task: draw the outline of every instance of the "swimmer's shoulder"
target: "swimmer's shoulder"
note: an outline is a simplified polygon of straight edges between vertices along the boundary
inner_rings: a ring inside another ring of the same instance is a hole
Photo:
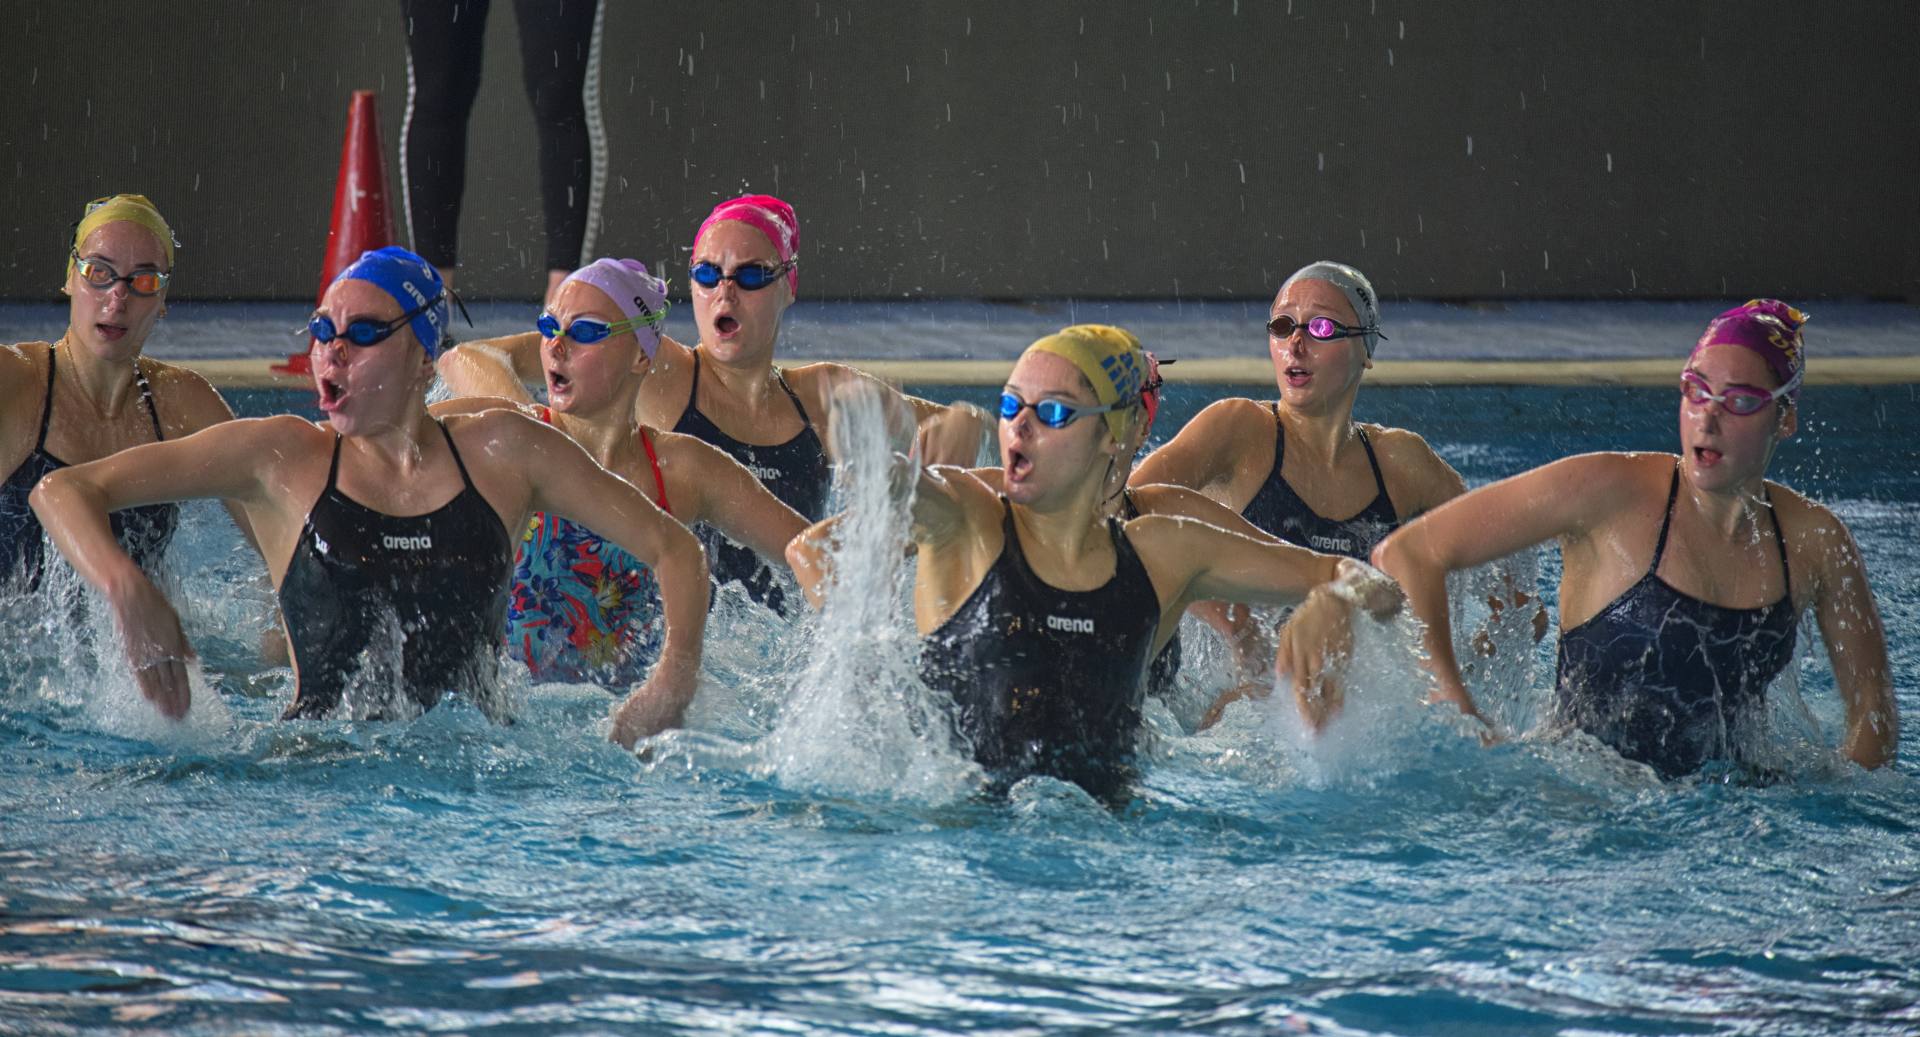
[[[491,410],[510,410],[539,421],[539,409],[533,404],[496,396],[458,396],[429,405],[429,413],[435,417],[444,419],[456,416],[475,414]]]
[[[1828,571],[1836,561],[1858,559],[1858,549],[1847,523],[1828,507],[1782,484],[1768,480],[1765,487],[1774,511],[1774,516],[1788,549],[1792,570],[1796,577]],[[1795,578],[1796,592],[1804,588],[1805,579]]]
[[[692,435],[647,428],[645,433],[652,443],[656,457],[664,474],[677,482],[693,483],[737,473],[752,481],[753,476],[739,461],[722,449]],[[652,478],[651,471],[624,474],[630,481],[644,478],[649,484]],[[638,455],[636,467],[647,464],[644,453]]]
[[[0,345],[0,393],[11,395],[15,392],[32,389],[44,396],[47,365],[53,346],[45,341]]]
[[[31,452],[41,418],[46,389],[47,358],[52,348],[48,343],[24,343],[0,346],[0,477],[11,471]]]
[[[1190,432],[1236,436],[1264,433],[1269,439],[1273,434],[1275,425],[1273,404],[1244,397],[1230,397],[1215,401],[1204,408],[1180,430],[1176,437],[1186,435]]]
[[[650,366],[650,370],[640,389],[636,404],[636,415],[641,422],[650,426],[666,428],[675,425],[690,404],[695,354],[692,348],[664,334]]]
[[[1372,445],[1390,496],[1405,519],[1426,511],[1465,491],[1465,484],[1458,472],[1439,455],[1421,435],[1408,429],[1363,423],[1362,427]]]
[[[142,357],[142,366],[154,393],[158,411],[168,438],[176,438],[234,417],[231,407],[207,378],[194,370],[148,357]]]

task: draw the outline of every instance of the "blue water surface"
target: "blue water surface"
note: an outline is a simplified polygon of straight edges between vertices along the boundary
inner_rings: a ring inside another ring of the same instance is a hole
[[[1797,693],[1819,734],[1786,743],[1786,777],[1762,784],[1721,772],[1667,785],[1595,745],[1526,731],[1491,749],[1412,701],[1413,678],[1354,688],[1380,704],[1370,727],[1305,744],[1279,711],[1243,710],[1201,736],[1160,715],[1137,801],[1117,814],[1042,782],[997,803],[873,786],[873,755],[853,743],[812,745],[811,779],[755,750],[780,723],[786,682],[809,650],[807,635],[722,612],[709,632],[720,672],[684,733],[629,755],[604,741],[605,692],[556,686],[519,689],[518,724],[498,728],[458,700],[409,723],[278,722],[290,681],[256,658],[250,628],[267,597],[218,509],[198,505],[170,561],[214,690],[184,729],[150,720],[109,656],[92,665],[104,632],[71,612],[3,602],[0,685],[0,1031],[197,1033],[554,1032],[924,1033],[977,1032],[1872,1034],[1920,1031],[1920,798],[1910,752],[1879,773],[1840,765],[1810,738],[1833,739],[1841,714],[1822,651],[1800,664]],[[1859,539],[1885,617],[1900,705],[1911,729],[1920,681],[1920,569],[1916,386],[1809,389],[1799,436],[1781,449],[1774,476],[1835,508]],[[1672,449],[1675,394],[1651,389],[1367,389],[1359,417],[1418,429],[1475,484],[1582,449]],[[1505,656],[1519,716],[1545,695],[1552,639]],[[1175,384],[1161,426],[1169,432],[1222,389]],[[295,394],[235,394],[249,414],[300,408]],[[985,399],[985,391],[927,388],[928,396]]]

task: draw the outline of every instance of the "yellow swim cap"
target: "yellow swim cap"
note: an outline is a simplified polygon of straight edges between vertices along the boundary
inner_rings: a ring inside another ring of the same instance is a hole
[[[1135,336],[1122,328],[1106,325],[1082,324],[1068,327],[1032,343],[1027,352],[1042,351],[1062,357],[1075,365],[1089,382],[1102,406],[1137,403],[1146,380],[1147,364],[1143,347]],[[1111,433],[1117,441],[1125,436],[1130,419],[1129,406],[1103,414]]]
[[[159,240],[164,252],[168,272],[173,268],[176,242],[169,226],[150,200],[140,194],[119,194],[94,200],[87,205],[84,215],[76,226],[72,249],[75,254],[93,231],[108,223],[125,221],[135,223],[151,231]],[[67,271],[70,278],[74,265],[74,256],[70,254]]]

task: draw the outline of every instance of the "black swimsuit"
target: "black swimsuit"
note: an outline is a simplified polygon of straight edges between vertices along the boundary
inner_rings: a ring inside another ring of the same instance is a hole
[[[685,411],[671,431],[695,437],[722,450],[744,465],[772,494],[811,522],[824,518],[832,471],[820,439],[799,400],[777,369],[774,376],[802,419],[804,428],[794,438],[776,445],[747,444],[730,436],[699,410],[697,400],[701,355],[695,348],[692,384]],[[715,584],[736,580],[744,586],[753,600],[785,615],[785,593],[774,573],[752,550],[738,544],[703,522],[693,528],[706,547]]]
[[[1149,667],[1146,686],[1148,694],[1163,699],[1170,700],[1174,689],[1174,682],[1182,662],[1182,653],[1180,637],[1177,630],[1154,657]],[[1136,503],[1131,489],[1122,489],[1122,521],[1131,520],[1140,516],[1141,512]]]
[[[278,592],[299,679],[299,690],[284,717],[318,717],[333,710],[356,675],[373,688],[400,686],[422,708],[431,708],[446,690],[466,690],[486,709],[498,689],[497,656],[504,624],[515,548],[496,511],[475,488],[444,425],[440,426],[465,485],[446,505],[424,515],[403,517],[379,513],[345,496],[336,486],[341,442],[337,434],[326,487],[311,509]],[[381,703],[368,703],[370,720],[388,716]]]
[[[55,383],[55,352],[49,349],[47,385],[39,432],[34,449],[0,487],[0,586],[18,578],[26,590],[37,589],[44,568],[42,529],[28,502],[29,494],[46,474],[70,466],[46,451]],[[177,528],[179,505],[168,503],[135,507],[110,514],[113,535],[144,571],[155,572]],[[135,381],[153,424],[156,441],[164,439],[150,385],[135,361]]]
[[[1777,602],[1748,610],[1711,604],[1674,589],[1656,575],[1667,539],[1678,488],[1677,467],[1653,560],[1645,575],[1594,617],[1560,635],[1555,708],[1560,719],[1589,732],[1631,759],[1647,763],[1668,778],[1690,773],[1711,759],[1738,759],[1763,722],[1766,686],[1792,662],[1797,628],[1786,549],[1776,518],[1773,523],[1786,591]]]
[[[1065,591],[1042,582],[1026,563],[1010,506],[1004,500],[1003,550],[971,595],[947,621],[923,640],[921,675],[928,687],[951,696],[957,731],[971,743],[975,758],[1000,782],[1038,773],[1073,782],[1105,801],[1124,801],[1131,780],[1134,743],[1141,722],[1142,678],[1160,617],[1158,595],[1117,520],[1107,523],[1117,560],[1113,578],[1090,591]]]
[[[1273,408],[1276,427],[1274,459],[1270,474],[1243,511],[1244,517],[1257,527],[1285,541],[1320,552],[1367,561],[1373,548],[1400,524],[1390,499],[1377,459],[1365,431],[1356,426],[1355,431],[1365,451],[1377,488],[1376,496],[1354,516],[1336,521],[1314,512],[1283,478],[1285,428],[1276,403]]]

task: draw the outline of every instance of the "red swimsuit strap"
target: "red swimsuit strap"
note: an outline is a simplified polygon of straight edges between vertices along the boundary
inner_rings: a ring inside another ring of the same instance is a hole
[[[643,426],[640,431],[640,437],[651,466],[657,490],[657,503],[661,510],[670,515],[672,514],[668,499],[666,486],[652,440]]]

